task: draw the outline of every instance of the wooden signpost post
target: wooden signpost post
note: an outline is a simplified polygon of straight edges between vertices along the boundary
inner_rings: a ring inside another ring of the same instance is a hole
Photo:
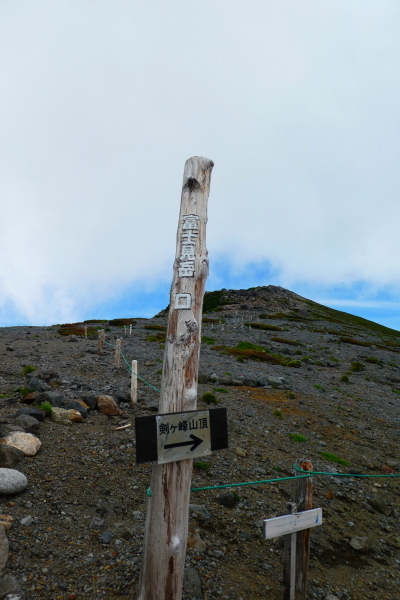
[[[205,284],[208,273],[208,257],[206,246],[207,205],[213,161],[202,157],[192,157],[185,162],[180,213],[177,232],[176,253],[171,291],[168,324],[165,347],[159,413],[176,413],[196,410],[198,369],[201,337],[202,311]],[[144,538],[142,564],[139,585],[138,600],[181,600],[188,527],[188,515],[192,465],[191,459],[162,463],[154,462],[151,483],[151,497],[148,504]]]
[[[132,364],[131,371],[132,369],[131,378],[131,402],[133,405],[137,403],[137,375],[138,371],[137,360],[132,360]]]

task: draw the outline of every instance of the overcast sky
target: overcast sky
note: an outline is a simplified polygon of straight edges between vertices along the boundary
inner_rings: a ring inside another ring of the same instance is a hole
[[[0,325],[61,323],[93,317],[150,316],[168,304],[184,161],[195,154],[214,160],[207,233],[211,272],[207,289],[279,284],[305,296],[400,329],[400,162],[400,2],[380,0],[261,0],[239,1],[138,0],[2,0],[0,8]]]

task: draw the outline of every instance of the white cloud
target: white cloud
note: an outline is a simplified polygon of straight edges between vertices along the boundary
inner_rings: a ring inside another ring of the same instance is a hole
[[[196,154],[208,156],[215,162],[209,208],[208,244],[211,258],[228,255],[240,268],[251,262],[269,261],[280,274],[282,284],[290,287],[301,280],[324,286],[364,281],[372,287],[400,285],[398,221],[400,217],[398,157],[400,75],[398,70],[400,9],[398,2],[315,1],[255,1],[246,7],[238,1],[166,2],[90,1],[55,3],[45,0],[29,4],[17,1],[0,5],[0,211],[0,323],[9,317],[10,306],[32,322],[70,320],[84,307],[115,296],[134,281],[148,288],[170,280],[184,159]]]

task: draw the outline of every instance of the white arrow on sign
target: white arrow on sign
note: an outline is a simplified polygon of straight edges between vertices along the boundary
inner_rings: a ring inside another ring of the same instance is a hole
[[[311,528],[322,524],[322,508],[318,508],[298,513],[290,514],[279,517],[264,520],[263,525],[264,539],[268,539],[277,537],[302,530]]]

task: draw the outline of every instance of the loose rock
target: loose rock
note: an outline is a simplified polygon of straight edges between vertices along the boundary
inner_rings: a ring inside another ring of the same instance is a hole
[[[111,396],[105,395],[100,395],[97,399],[97,406],[99,411],[104,414],[111,416],[116,415],[120,415],[121,412],[117,405]]]
[[[11,469],[23,459],[25,455],[21,450],[13,446],[5,444],[0,444],[0,468],[6,468]]]
[[[0,494],[5,494],[9,495],[18,493],[24,490],[28,486],[28,481],[25,475],[17,470],[4,468],[0,468]]]
[[[6,444],[14,447],[20,450],[27,456],[33,456],[37,453],[41,446],[41,441],[34,435],[30,433],[20,432],[16,432],[10,434],[4,439]]]

